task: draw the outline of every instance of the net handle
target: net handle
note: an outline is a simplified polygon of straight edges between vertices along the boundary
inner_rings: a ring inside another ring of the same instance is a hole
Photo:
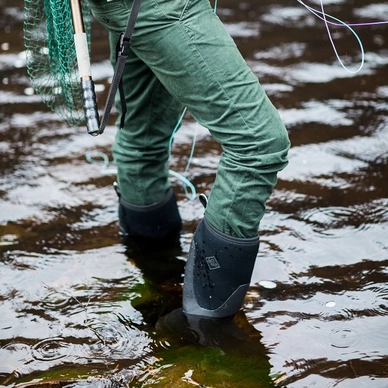
[[[80,2],[80,0],[70,0],[70,4],[72,12],[72,16],[74,32],[74,40],[80,79],[80,84],[82,96],[87,129],[88,133],[94,136],[98,135],[100,132],[100,123],[97,105],[97,101],[94,84],[91,74],[91,69],[89,52],[87,38],[84,27]]]

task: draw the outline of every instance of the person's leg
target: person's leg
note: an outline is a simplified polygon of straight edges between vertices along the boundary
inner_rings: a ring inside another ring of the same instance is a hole
[[[257,79],[248,66],[221,22],[211,8],[208,0],[151,0],[143,3],[136,26],[132,49],[151,69],[174,98],[184,104],[199,123],[210,130],[213,137],[221,143],[223,150],[216,179],[210,195],[205,217],[217,230],[228,235],[240,238],[252,238],[257,236],[260,221],[265,211],[265,204],[276,182],[277,172],[286,166],[289,143],[287,132],[275,108],[269,100]]]
[[[223,317],[235,314],[241,306],[248,288],[259,245],[258,229],[265,210],[265,204],[275,185],[278,171],[286,166],[289,143],[287,132],[278,114],[254,75],[247,65],[220,21],[211,9],[208,0],[150,0],[148,6],[144,7],[139,19],[133,47],[134,52],[149,66],[170,93],[185,105],[198,122],[209,129],[214,138],[220,142],[223,148],[223,153],[204,217],[194,234],[186,265],[183,293],[183,309],[188,314],[216,317]]]
[[[244,293],[248,286],[259,243],[257,235],[260,221],[265,211],[265,204],[275,185],[277,172],[286,166],[289,142],[286,130],[277,113],[256,78],[247,65],[220,21],[211,9],[208,0],[151,0],[143,3],[138,18],[131,49],[153,72],[172,96],[186,106],[198,122],[209,129],[214,138],[220,142],[224,150],[203,221],[194,234],[186,268],[183,304],[186,312],[217,317],[234,314],[243,301]],[[234,282],[235,273],[240,272],[246,263],[250,268],[238,282]],[[222,291],[223,283],[228,285],[228,294]],[[199,242],[204,249],[198,250]],[[231,246],[237,248],[228,251]],[[128,0],[129,7],[133,1]]]
[[[181,221],[177,206],[176,198],[168,179],[168,166],[169,146],[170,138],[177,122],[182,107],[167,91],[147,66],[132,53],[126,63],[125,69],[122,80],[124,88],[127,111],[123,128],[118,129],[112,149],[118,170],[118,183],[120,190],[119,219],[120,229],[123,234],[135,238],[140,244],[139,238],[150,238],[161,237],[159,244],[175,245],[178,241]],[[111,43],[113,47],[117,40],[116,34],[110,34]],[[121,103],[116,103],[120,113]],[[147,246],[147,240],[142,245]]]
[[[183,106],[176,101],[164,87],[145,63],[130,51],[126,64],[122,80],[125,91],[125,102],[127,110],[124,128],[118,129],[112,149],[118,170],[118,183],[120,199],[119,208],[120,229],[123,234],[132,237],[165,237],[170,233],[174,239],[181,227],[181,221],[177,207],[175,195],[172,190],[168,178],[168,170],[167,161],[169,153],[169,142]],[[108,29],[111,51],[110,57],[113,67],[116,61],[116,45],[119,38],[119,34],[125,30],[130,7],[124,0],[113,0],[109,2],[98,0],[89,0],[93,15],[98,21]],[[121,103],[117,97],[117,109],[121,114]]]
[[[158,202],[163,199],[164,195],[170,188],[170,183],[168,179],[168,172],[169,142],[182,110],[182,105],[176,102],[148,67],[133,54],[127,60],[122,80],[125,93],[125,102],[127,109],[124,128],[118,130],[112,150],[118,169],[118,181],[122,197],[131,204],[144,206]],[[116,105],[120,112],[120,104]]]

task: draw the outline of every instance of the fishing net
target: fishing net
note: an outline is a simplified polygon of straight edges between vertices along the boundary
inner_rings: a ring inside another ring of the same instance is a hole
[[[72,126],[78,125],[85,119],[82,94],[80,88],[80,82],[74,38],[74,33],[70,0],[24,0],[24,40],[26,52],[26,67],[34,90],[48,107],[55,112],[67,123]],[[84,28],[90,44],[90,27],[91,23],[90,14],[86,0],[81,0],[81,6]]]

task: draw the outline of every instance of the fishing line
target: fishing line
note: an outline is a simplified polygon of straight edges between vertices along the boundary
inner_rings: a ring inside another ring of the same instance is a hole
[[[186,166],[185,170],[183,175],[176,172],[170,169],[169,170],[169,174],[176,177],[183,182],[183,185],[186,196],[189,200],[195,200],[196,196],[196,190],[193,184],[187,179],[187,175],[192,159],[195,147],[197,130],[197,124],[196,126],[194,136],[192,143],[191,151]],[[176,133],[180,127],[184,117],[187,111],[187,107],[184,108],[175,126],[170,138],[169,143],[169,158],[171,155],[172,146],[174,138]],[[191,192],[190,196],[186,188],[189,187]]]
[[[105,153],[97,151],[96,151],[86,154],[86,159],[89,163],[94,164],[98,164],[102,166],[100,169],[100,173],[104,175],[118,174],[117,173],[117,168],[108,168],[108,167],[111,163],[110,164],[109,158]],[[103,160],[98,160],[96,159],[100,158]]]
[[[100,173],[104,175],[113,175],[117,174],[117,167],[108,168],[111,164],[108,157],[105,153],[97,151],[86,154],[86,160],[92,164],[101,165]],[[184,188],[185,193],[188,199],[193,200],[196,198],[196,190],[193,184],[187,179],[186,175],[193,155],[194,147],[193,145],[191,150],[190,157],[185,170],[185,174],[182,175],[170,169],[169,170],[169,175],[171,175],[183,182]],[[190,195],[186,187],[190,189],[191,193]],[[194,145],[195,139],[193,143]]]
[[[364,64],[365,59],[365,55],[363,45],[361,40],[355,31],[348,25],[344,22],[330,15],[327,16],[335,20],[344,25],[344,27],[348,28],[350,32],[354,35],[359,45],[361,53],[361,61],[359,66],[355,71],[351,70],[346,66],[344,64],[338,53],[336,46],[333,40],[329,25],[328,21],[327,23],[326,13],[324,11],[323,0],[320,0],[321,8],[322,12],[321,12],[327,32],[328,36],[335,54],[339,62],[344,69],[350,73],[356,74],[361,70]]]
[[[365,26],[370,26],[377,25],[388,24],[388,21],[375,21],[371,22],[353,23],[346,23],[347,25],[352,27]],[[311,7],[306,4],[301,0],[297,0],[297,2],[304,6],[307,9],[317,17],[322,20],[324,20],[322,16],[319,15],[321,12]],[[338,23],[327,21],[327,23],[336,26],[343,26],[344,22]],[[325,14],[329,17],[331,15]]]
[[[327,33],[331,44],[338,61],[344,69],[350,73],[355,74],[359,72],[362,68],[364,64],[365,60],[365,54],[363,45],[361,40],[357,34],[352,27],[361,26],[368,26],[375,25],[388,24],[388,21],[379,21],[360,23],[347,23],[333,16],[326,13],[323,4],[323,0],[320,0],[321,11],[315,9],[311,7],[306,4],[301,0],[296,1],[305,7],[305,8],[317,17],[324,22]],[[356,39],[359,45],[361,53],[361,61],[359,67],[355,70],[351,70],[344,64],[339,55],[331,33],[329,25],[344,27],[348,29],[352,33]],[[328,18],[337,21],[332,23]]]
[[[310,7],[305,4],[300,0],[296,0],[303,5],[312,13],[320,19],[324,21],[325,27],[331,44],[337,59],[342,67],[347,71],[354,74],[358,73],[362,68],[364,64],[365,59],[365,55],[363,45],[361,40],[355,31],[347,24],[341,20],[331,15],[325,13],[323,4],[323,0],[320,0],[321,11],[316,10]],[[344,26],[344,27],[348,28],[350,32],[354,35],[359,45],[361,53],[361,62],[359,66],[355,71],[351,70],[344,64],[339,55],[335,44],[333,40],[331,32],[329,26],[330,22],[326,18],[334,19],[333,20],[337,21],[336,25]]]
[[[192,144],[191,150],[187,164],[183,175],[169,169],[169,174],[175,177],[183,183],[184,190],[186,195],[189,200],[196,200],[196,190],[193,184],[187,179],[187,175],[193,156],[195,147],[196,139],[198,128],[198,123],[196,123],[194,134],[194,138]],[[100,172],[101,174],[106,175],[117,174],[117,167],[108,168],[111,164],[109,157],[105,153],[96,151],[86,154],[86,160],[92,164],[101,165]],[[185,114],[188,108],[184,108],[182,113],[177,122],[170,138],[168,147],[169,151],[169,158],[171,155],[171,150],[174,136],[180,127]],[[191,193],[188,192],[188,188],[190,189]]]
[[[195,147],[198,128],[198,123],[196,122],[192,144],[190,154],[186,166],[185,170],[183,175],[180,174],[172,170],[169,170],[169,174],[174,176],[181,180],[184,185],[184,189],[186,196],[189,200],[196,200],[196,190],[194,186],[187,178],[187,174],[190,167],[194,152]],[[187,112],[187,107],[185,107],[174,129],[170,138],[169,145],[169,156],[171,156],[171,152],[174,136],[177,131],[180,127],[182,121],[186,112]],[[191,194],[190,196],[187,190],[187,186],[190,188]]]

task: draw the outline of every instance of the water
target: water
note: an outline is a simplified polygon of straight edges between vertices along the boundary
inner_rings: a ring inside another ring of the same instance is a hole
[[[323,23],[296,1],[268,2],[222,0],[217,11],[279,111],[289,130],[291,140],[290,165],[282,173],[261,225],[261,247],[243,312],[231,322],[188,322],[179,313],[183,268],[192,234],[203,212],[199,201],[189,201],[179,180],[172,177],[184,223],[180,251],[156,252],[141,256],[125,249],[118,236],[114,165],[103,166],[97,152],[109,155],[115,131],[113,117],[104,135],[93,139],[84,128],[70,128],[31,94],[23,54],[21,1],[0,0],[1,11],[0,74],[0,161],[0,384],[4,386],[38,386],[43,380],[53,387],[68,386],[252,387],[388,387],[388,337],[386,332],[388,309],[388,77],[387,25],[356,27],[366,53],[361,71],[352,74],[339,65]],[[183,174],[195,129],[198,140],[188,176],[199,192],[207,192],[211,187],[219,158],[219,146],[187,116],[173,146],[170,168]],[[374,0],[361,2],[336,0],[325,2],[326,11],[339,19],[354,23],[384,21],[388,14],[387,2]],[[106,33],[94,25],[93,62],[100,99],[104,100],[111,71],[107,60]],[[354,72],[361,64],[360,46],[352,33],[341,27],[331,27],[332,37],[347,69]]]

